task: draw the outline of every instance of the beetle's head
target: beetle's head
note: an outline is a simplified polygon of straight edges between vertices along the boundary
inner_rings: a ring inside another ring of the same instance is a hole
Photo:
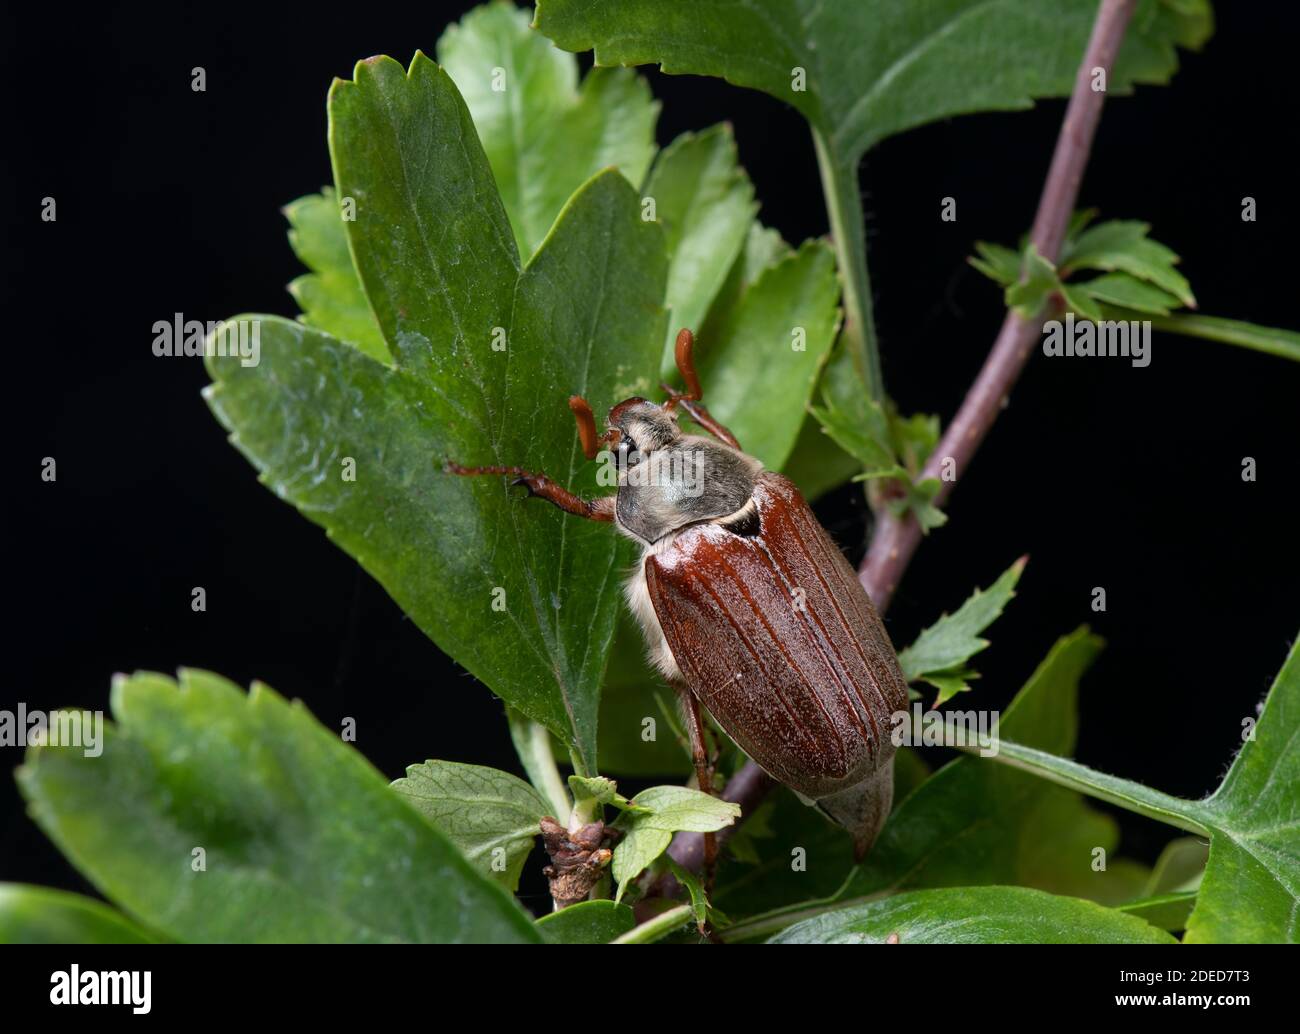
[[[618,449],[643,455],[671,446],[682,437],[675,414],[662,406],[634,396],[614,406],[608,413],[607,422],[610,432],[617,432]]]

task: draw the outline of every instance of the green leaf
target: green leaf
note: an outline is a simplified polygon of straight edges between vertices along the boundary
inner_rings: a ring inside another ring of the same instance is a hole
[[[1096,847],[1113,856],[1119,838],[1115,820],[1087,806],[1080,796],[975,757],[962,757],[942,767],[896,807],[872,851],[839,893],[842,899],[915,888],[993,883],[1023,885],[1111,902],[1130,896],[1131,883],[1111,858],[1107,872],[1093,872],[1092,863]],[[1060,639],[1000,718],[999,737],[1014,736],[1062,753],[1072,751],[1077,733],[1078,681],[1102,647],[1102,640],[1082,629]],[[1125,877],[1120,888],[1113,887],[1116,875]]]
[[[287,205],[283,211],[291,226],[288,239],[297,256],[312,272],[298,277],[290,283],[289,290],[302,310],[301,322],[358,347],[363,353],[380,362],[391,363],[391,356],[367,300],[349,254],[346,230],[336,195],[332,187],[325,187],[321,194],[309,195]]]
[[[741,7],[684,0],[540,0],[535,25],[560,46],[571,51],[595,50],[598,65],[659,63],[665,72],[712,75],[765,92],[796,107],[836,152],[853,161],[879,140],[918,125],[964,113],[1027,108],[1038,98],[1069,94],[1097,11],[1093,0],[957,0],[920,4],[907,0],[878,0],[872,3],[825,3],[818,0],[756,0]],[[1208,5],[1199,1],[1191,10],[1146,0],[1132,24],[1106,87],[1111,95],[1130,92],[1134,84],[1166,82],[1177,67],[1175,44],[1196,49],[1210,33]]]
[[[924,680],[936,686],[942,691],[933,706],[938,707],[956,692],[968,688],[964,682],[973,674],[965,667],[970,658],[988,647],[990,642],[979,635],[1000,616],[1015,592],[1015,588],[1028,558],[1022,556],[986,590],[976,589],[955,613],[945,615],[923,631],[911,645],[899,653],[899,663],[908,681]]]
[[[1147,313],[1166,316],[1181,304],[1176,297],[1161,289],[1125,273],[1110,273],[1077,285],[1078,290],[1084,292],[1098,302]]]
[[[407,777],[395,781],[391,787],[442,832],[480,873],[501,883],[512,891],[516,889],[524,862],[533,849],[541,818],[550,813],[550,805],[533,787],[509,773],[483,766],[433,760],[407,767]]]
[[[933,477],[914,482],[902,482],[904,491],[901,497],[887,499],[888,507],[894,515],[900,517],[909,512],[914,515],[923,533],[941,526],[947,522],[947,516],[933,503],[942,488],[941,482]],[[869,473],[859,476],[854,480],[861,480],[879,475]]]
[[[842,447],[825,431],[815,415],[810,412],[805,418],[794,447],[781,471],[794,482],[808,501],[812,502],[850,480],[861,468],[860,462]]]
[[[845,451],[858,460],[868,477],[900,477],[906,474],[896,454],[888,416],[881,405],[872,400],[848,350],[842,347],[836,351],[827,364],[821,383],[821,405],[812,407],[811,412],[826,434]]]
[[[1184,891],[1195,891],[1200,885],[1208,859],[1209,845],[1205,839],[1198,837],[1181,837],[1170,842],[1162,851],[1143,890],[1143,896],[1148,897]]]
[[[733,309],[745,292],[764,271],[792,254],[792,249],[776,230],[764,226],[755,219],[750,224],[741,253],[736,258],[721,287],[714,298],[704,323],[696,337],[708,340],[716,337],[718,324]]]
[[[712,336],[698,340],[694,359],[711,415],[733,431],[743,448],[770,468],[780,470],[793,450],[824,361],[835,338],[839,317],[834,255],[822,241],[807,241],[796,251],[762,270],[729,311],[720,317]]]
[[[920,414],[903,419],[888,401],[883,406],[871,398],[848,349],[841,346],[828,362],[821,381],[821,405],[812,407],[811,412],[825,434],[864,468],[853,476],[853,480],[897,479],[886,500],[899,515],[914,511],[924,531],[943,524],[947,519],[931,502],[941,487],[934,479],[916,480],[939,437],[938,417]]]
[[[1210,854],[1194,910],[1187,924],[1187,942],[1294,943],[1300,939],[1300,793],[1300,752],[1295,748],[1300,731],[1300,640],[1292,648],[1269,693],[1252,739],[1248,739],[1216,793],[1203,805],[1211,832]]]
[[[678,714],[670,702],[674,694],[664,686],[661,676],[647,661],[643,634],[635,619],[626,608],[621,607],[600,702],[599,770],[609,775],[648,777],[688,776],[693,770],[688,746],[677,728]]]
[[[1117,910],[1142,919],[1162,929],[1173,932],[1184,931],[1187,919],[1195,904],[1197,894],[1193,891],[1176,892],[1140,899],[1116,906]]]
[[[599,806],[610,805],[622,811],[648,811],[649,809],[636,804],[619,793],[615,781],[606,777],[583,777],[572,774],[567,782],[573,791],[575,799],[579,803],[587,801]]]
[[[643,825],[670,831],[712,832],[732,824],[741,814],[740,806],[695,789],[679,786],[666,785],[652,787],[637,794],[631,801],[638,809],[626,817],[632,824]]]
[[[703,883],[698,875],[684,868],[669,856],[667,863],[670,870],[681,885],[686,888],[697,927],[702,934],[705,927],[714,911],[711,907]]]
[[[633,929],[637,923],[631,907],[606,900],[593,900],[578,903],[549,914],[537,920],[537,928],[548,943],[565,944],[589,944],[608,943]]]
[[[1020,943],[1024,944],[1077,943],[1173,944],[1175,939],[1142,919],[1086,901],[1019,887],[969,887],[910,892],[818,916],[793,926],[773,938],[770,943],[879,943],[924,944],[947,943]]]
[[[675,377],[674,345],[677,329],[686,326],[698,334],[711,305],[745,246],[757,210],[752,183],[738,164],[735,141],[730,126],[722,123],[697,134],[683,133],[659,155],[644,191],[654,202],[657,221],[664,227],[669,257],[667,304],[671,314],[660,375],[667,380]]]
[[[629,881],[657,859],[669,846],[673,833],[679,831],[712,832],[732,824],[740,814],[740,806],[700,791],[678,786],[656,786],[637,794],[631,802],[636,808],[621,815],[615,825],[623,834],[614,849],[611,870],[618,887],[617,900],[621,900]]]
[[[1062,295],[1068,309],[1087,319],[1149,320],[1154,329],[1228,343],[1300,362],[1300,333],[1221,318],[1176,311],[1181,305],[1196,305],[1188,283],[1174,268],[1179,259],[1170,249],[1148,238],[1149,225],[1135,221],[1108,221],[1084,230],[1096,211],[1076,212],[1058,262],[1060,273],[1029,247],[1020,253],[980,241],[975,246],[980,257],[968,259],[977,270],[1006,287],[1007,304],[1031,318],[1053,292]],[[1079,269],[1111,270],[1090,280],[1062,282]],[[1018,283],[1022,259],[1029,273],[1029,282]]]
[[[932,704],[931,708],[940,708],[959,693],[971,690],[969,682],[979,677],[976,671],[968,667],[963,666],[948,671],[929,673],[918,676],[916,681],[924,682],[939,691]]]
[[[587,496],[598,493],[595,465],[583,461],[565,398],[582,392],[598,411],[630,395],[649,395],[663,342],[666,262],[661,228],[641,220],[637,193],[613,170],[597,175],[573,196],[540,251],[520,271],[515,243],[469,116],[448,75],[419,54],[408,73],[386,57],[359,64],[356,82],[337,82],[331,93],[331,143],[339,192],[357,200],[357,220],[347,225],[358,270],[396,363],[389,367],[306,327],[261,316],[261,365],[244,368],[237,358],[208,357],[210,406],[271,489],[298,507],[374,575],[422,630],[509,704],[554,731],[594,770],[599,688],[630,550],[608,526],[576,519],[509,490],[503,478],[461,478],[444,472],[443,463],[523,465]],[[347,458],[355,461],[354,480],[344,480]]]
[[[1176,313],[1166,317],[1153,317],[1152,324],[1154,329],[1236,345],[1288,359],[1300,361],[1300,333],[1289,330],[1261,326],[1240,321],[1196,314]]]
[[[594,70],[578,85],[577,60],[553,47],[529,26],[530,14],[506,1],[482,5],[448,28],[437,44],[437,56],[463,96],[489,161],[521,255],[530,257],[540,246],[566,201],[584,182],[608,166],[616,166],[632,184],[640,184],[655,153],[654,129],[659,107],[643,78],[625,70]]]
[[[834,896],[854,866],[854,851],[850,835],[815,808],[805,805],[788,790],[781,787],[729,837],[716,878],[712,903],[732,917],[749,916],[796,903]],[[902,802],[930,774],[918,751],[904,746],[894,756],[894,803]],[[795,849],[801,849],[802,868],[792,867]]]
[[[1293,791],[1300,778],[1300,754],[1293,749],[1300,727],[1300,644],[1293,647],[1266,700],[1258,723],[1216,793],[1206,801],[1187,801],[1122,778],[1102,773],[1039,749],[1003,739],[997,757],[999,761],[1146,816],[1211,839],[1209,857],[1185,939],[1190,942],[1293,943],[1300,939],[1300,800]]]
[[[672,832],[648,825],[634,825],[629,827],[614,849],[611,865],[611,873],[617,885],[616,901],[621,901],[631,881],[663,854],[671,844]]]
[[[1036,319],[1052,295],[1061,293],[1063,287],[1055,266],[1047,259],[1038,253],[1036,246],[1030,243],[1023,254],[1022,277],[1011,284],[1005,292],[1006,305],[1026,319]]]
[[[1195,308],[1196,302],[1186,279],[1173,268],[1180,260],[1172,250],[1148,237],[1149,225],[1141,222],[1117,220],[1103,223],[1085,230],[1076,240],[1065,242],[1058,263],[1064,277],[1079,269],[1126,272],[1136,279],[1150,283],[1176,298],[1184,306]]]
[[[538,940],[532,924],[508,894],[466,861],[443,835],[397,796],[361,755],[315,721],[301,704],[290,704],[258,682],[249,694],[216,675],[184,669],[179,684],[161,674],[143,673],[114,680],[111,708],[117,724],[106,724],[102,757],[87,758],[78,750],[42,747],[30,749],[17,777],[34,819],[78,869],[112,900],[149,927],[179,940],[197,942],[522,942]]]
[[[0,944],[58,944],[65,945],[154,943],[156,938],[107,905],[88,897],[49,888],[11,883],[0,883]]]
[[[979,257],[971,257],[967,259],[971,265],[986,276],[1005,287],[1013,284],[1020,278],[1022,255],[1017,252],[1003,246],[981,241],[974,244]]]

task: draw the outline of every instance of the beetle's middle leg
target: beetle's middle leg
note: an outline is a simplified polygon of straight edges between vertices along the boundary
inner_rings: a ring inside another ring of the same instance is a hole
[[[704,730],[698,702],[688,687],[679,683],[674,685],[680,698],[685,718],[696,775],[700,790],[716,797],[713,779],[713,767],[704,738]],[[716,833],[703,833],[705,882],[706,892],[711,892],[718,851]]]
[[[678,334],[675,346],[675,358],[677,367],[687,388],[686,393],[677,392],[666,385],[660,385],[669,396],[663,407],[668,413],[680,405],[694,422],[727,445],[738,450],[741,448],[736,438],[727,428],[712,417],[702,403],[702,390],[693,361],[693,333],[684,327]]]
[[[613,521],[615,510],[615,495],[588,500],[568,491],[543,474],[532,473],[516,466],[499,466],[465,467],[453,462],[447,462],[443,468],[449,473],[465,476],[490,475],[513,475],[515,479],[513,483],[527,488],[530,494],[541,498],[570,514],[597,521]]]

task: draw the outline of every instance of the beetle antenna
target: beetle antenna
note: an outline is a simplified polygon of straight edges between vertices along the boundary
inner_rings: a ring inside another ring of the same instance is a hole
[[[666,413],[673,413],[680,405],[691,419],[725,444],[739,450],[740,446],[736,438],[728,429],[713,418],[701,402],[702,390],[693,360],[694,334],[687,328],[682,328],[678,333],[675,346],[675,359],[678,370],[686,386],[686,392],[678,392],[666,385],[660,385],[668,396],[662,407]]]
[[[587,460],[594,460],[603,446],[617,444],[621,437],[620,433],[614,428],[601,435],[597,435],[593,412],[588,402],[581,395],[572,395],[567,402],[574,415],[582,449]]]
[[[702,397],[702,391],[693,361],[693,334],[688,328],[682,328],[677,335],[675,346],[675,360],[677,368],[688,390],[682,398],[689,401],[699,401]],[[674,398],[669,402],[676,402]]]

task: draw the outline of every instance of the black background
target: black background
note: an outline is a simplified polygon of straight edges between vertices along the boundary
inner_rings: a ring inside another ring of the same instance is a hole
[[[203,404],[201,360],[152,356],[152,323],[178,312],[206,321],[245,311],[296,313],[283,285],[300,272],[277,207],[330,181],[324,93],[366,55],[432,53],[440,30],[469,3],[347,6],[135,5],[128,11],[45,3],[5,25],[5,243],[6,677],[0,707],[105,706],[112,672],[200,666],[303,698],[327,727],[357,717],[360,749],[391,778],[408,763],[435,756],[517,769],[498,701],[429,642],[355,563],[257,481]],[[1003,706],[1059,635],[1089,621],[1110,644],[1084,683],[1078,756],[1087,763],[1188,796],[1214,788],[1300,624],[1300,553],[1295,546],[1299,365],[1222,345],[1156,335],[1152,366],[1135,370],[1121,360],[1033,360],[948,510],[952,520],[921,546],[886,622],[899,644],[1026,552],[1032,556],[1018,595],[978,661],[980,706]],[[1080,200],[1109,217],[1143,218],[1179,254],[1205,313],[1295,328],[1295,269],[1296,18],[1289,5],[1220,3],[1218,32],[1202,55],[1187,55],[1172,88],[1148,87],[1108,103]],[[912,131],[876,147],[861,170],[887,387],[903,409],[952,416],[1002,320],[1000,292],[964,264],[976,239],[1012,242],[1031,222],[1064,104],[1047,101],[1031,112],[968,117]],[[658,140],[730,119],[768,222],[793,242],[827,231],[811,140],[799,116],[773,99],[714,80],[647,73],[663,104]],[[86,888],[27,818],[8,774],[0,791],[0,878]],[[860,555],[865,517],[855,491],[847,488],[818,508],[837,538]],[[1125,852],[1151,861],[1170,831],[1123,815]],[[958,222],[940,222],[940,198],[957,198]],[[1108,612],[1090,612],[1092,587],[1107,588]],[[41,198],[57,198],[58,222],[40,221]],[[43,456],[58,459],[58,482],[40,481]],[[190,589],[207,587],[207,613],[191,611]],[[1258,199],[1258,222],[1241,221],[1242,197]],[[1257,459],[1258,482],[1242,483],[1242,457]],[[190,91],[193,66],[207,69],[207,92]],[[6,773],[21,760],[14,748],[0,758]]]

